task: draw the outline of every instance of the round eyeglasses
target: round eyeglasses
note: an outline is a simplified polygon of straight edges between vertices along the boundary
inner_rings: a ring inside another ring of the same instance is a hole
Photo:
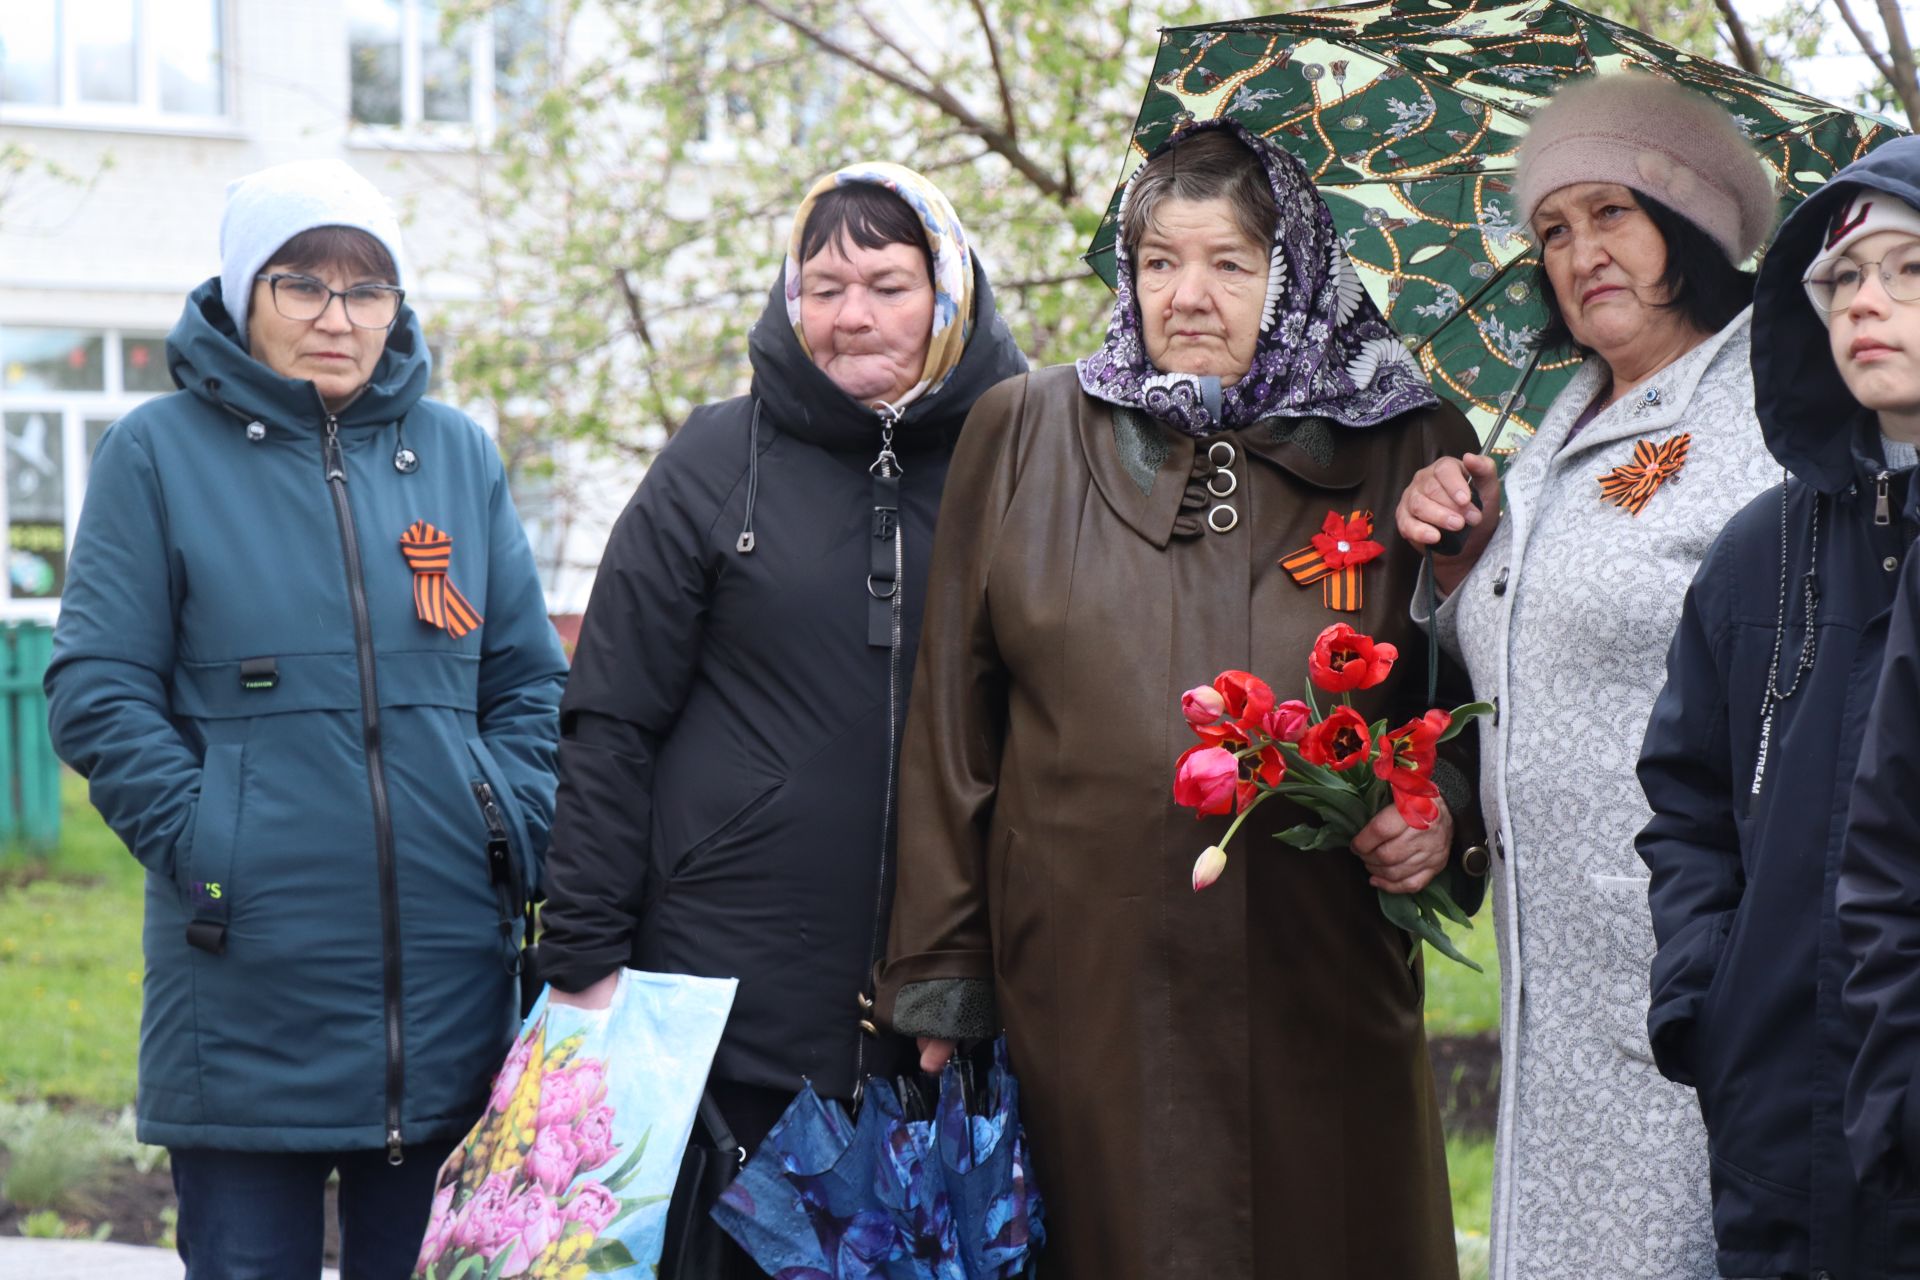
[[[255,277],[269,284],[276,311],[286,319],[303,322],[317,321],[336,298],[340,298],[348,321],[355,327],[374,330],[390,329],[396,319],[406,291],[396,286],[380,284],[360,284],[345,290],[335,290],[314,277],[296,273],[273,273]]]
[[[1899,244],[1878,262],[1858,263],[1843,256],[1815,263],[1802,282],[1807,294],[1816,307],[1829,313],[1843,311],[1853,303],[1870,269],[1876,269],[1886,295],[1896,302],[1920,301],[1920,239]]]

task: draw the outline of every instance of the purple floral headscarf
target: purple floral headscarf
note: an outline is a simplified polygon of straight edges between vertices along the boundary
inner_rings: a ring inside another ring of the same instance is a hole
[[[1116,243],[1116,300],[1104,345],[1076,363],[1082,388],[1092,397],[1142,411],[1191,436],[1199,437],[1271,417],[1324,417],[1349,427],[1367,427],[1439,401],[1415,359],[1380,315],[1342,247],[1330,214],[1297,158],[1230,120],[1198,122],[1175,134],[1154,156],[1206,129],[1228,129],[1250,149],[1265,169],[1279,214],[1272,238],[1268,286],[1259,336],[1247,375],[1223,391],[1219,378],[1159,371],[1146,356],[1136,292],[1132,245]],[[1129,182],[1119,209],[1123,215],[1144,164]]]

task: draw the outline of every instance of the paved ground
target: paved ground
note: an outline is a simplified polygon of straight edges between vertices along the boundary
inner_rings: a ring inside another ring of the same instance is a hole
[[[0,1280],[183,1280],[184,1268],[174,1251],[120,1244],[35,1240],[7,1237],[0,1239]],[[323,1273],[325,1280],[338,1280],[337,1272],[330,1270]]]

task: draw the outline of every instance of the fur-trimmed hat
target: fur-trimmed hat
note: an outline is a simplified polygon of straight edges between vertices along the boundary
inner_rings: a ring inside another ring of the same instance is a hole
[[[1773,227],[1777,197],[1772,173],[1723,108],[1705,96],[1649,73],[1623,72],[1575,81],[1535,114],[1517,155],[1516,205],[1520,221],[1528,228],[1541,201],[1556,190],[1581,182],[1615,182],[1675,210],[1705,232],[1737,263],[1749,258]]]

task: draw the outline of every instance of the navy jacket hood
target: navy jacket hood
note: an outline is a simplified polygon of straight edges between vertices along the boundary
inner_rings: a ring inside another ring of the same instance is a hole
[[[1920,209],[1920,136],[1896,138],[1848,166],[1787,216],[1761,266],[1756,288],[1752,334],[1752,352],[1757,412],[1770,450],[1798,479],[1826,493],[1838,492],[1854,481],[1858,471],[1879,469],[1880,457],[1877,426],[1870,414],[1858,409],[1831,356],[1828,331],[1800,283],[1808,268],[1823,251],[1825,231],[1837,207],[1861,189],[1882,192]]]
[[[753,371],[753,396],[764,404],[780,427],[821,448],[872,453],[879,441],[877,412],[842,392],[808,357],[787,316],[784,269],[771,288],[768,303],[749,335],[749,356]],[[935,447],[950,449],[975,401],[990,387],[1027,370],[1027,363],[996,305],[984,266],[975,255],[975,328],[960,362],[943,386],[907,406],[894,446],[902,454]]]
[[[219,277],[213,277],[192,291],[167,343],[168,368],[177,386],[238,417],[284,428],[320,421],[321,400],[312,381],[283,377],[242,348],[234,323],[222,301]],[[411,307],[403,305],[368,385],[337,417],[342,429],[383,425],[402,419],[424,397],[430,377],[430,358],[418,317]]]

